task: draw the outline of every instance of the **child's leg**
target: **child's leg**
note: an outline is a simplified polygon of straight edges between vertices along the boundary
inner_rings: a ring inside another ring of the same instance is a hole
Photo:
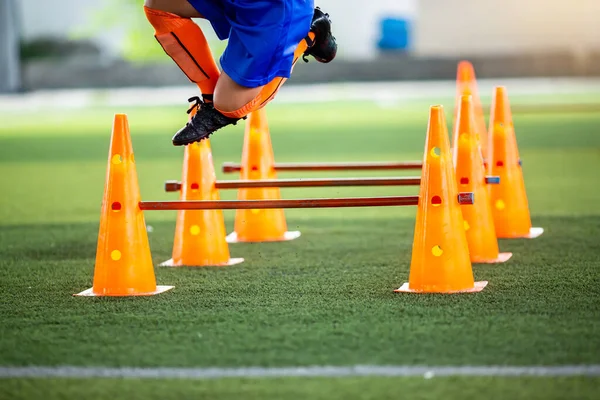
[[[328,15],[322,12],[318,7],[313,10],[312,0],[284,0],[280,1],[258,0],[252,2],[226,3],[224,8],[219,8],[219,3],[207,0],[189,0],[211,23],[220,38],[229,38],[229,43],[221,59],[222,72],[217,81],[212,104],[203,104],[198,97],[190,99],[196,101],[196,114],[171,138],[174,145],[185,145],[208,138],[215,131],[236,122],[250,113],[263,107],[273,99],[279,89],[290,75],[295,64],[301,56],[310,55],[320,62],[330,62],[335,56],[337,46],[331,32],[331,22]]]
[[[276,77],[266,85],[254,88],[248,88],[240,85],[235,82],[223,71],[216,85],[214,96],[214,104],[215,108],[228,118],[232,118],[239,119],[263,107],[274,98],[277,92],[287,79],[282,77]],[[295,51],[292,67],[293,68],[298,60],[308,48],[307,40],[303,39],[298,45]],[[312,42],[315,36],[314,32],[309,32],[308,36],[308,40]]]
[[[144,0],[144,6],[152,9],[159,10],[174,14],[181,17],[186,18],[204,18],[197,9],[190,4],[188,0]]]
[[[199,26],[189,18],[202,17],[187,0],[145,0],[144,10],[148,20],[155,29],[155,37],[165,51],[191,81],[197,84],[206,100],[210,101],[220,74],[207,41]]]

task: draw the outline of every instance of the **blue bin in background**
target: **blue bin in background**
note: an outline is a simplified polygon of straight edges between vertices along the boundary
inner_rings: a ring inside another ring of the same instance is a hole
[[[410,21],[402,18],[394,18],[388,17],[381,20],[380,25],[380,39],[378,42],[378,48],[382,50],[406,51],[410,45]]]

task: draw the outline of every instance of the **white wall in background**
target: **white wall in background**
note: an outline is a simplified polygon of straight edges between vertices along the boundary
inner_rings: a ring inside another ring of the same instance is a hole
[[[315,0],[315,5],[331,15],[334,25],[334,32],[339,44],[339,50],[338,57],[343,58],[363,59],[372,57],[377,54],[376,44],[379,39],[379,20],[385,16],[414,17],[416,13],[417,0]],[[19,0],[21,7],[21,24],[24,38],[29,39],[41,36],[66,36],[89,21],[89,16],[94,10],[103,6],[104,2],[100,0]],[[109,54],[117,52],[119,48],[119,41],[122,36],[120,32],[111,31],[94,38]],[[206,31],[207,36],[210,40],[215,38],[212,32]]]
[[[387,15],[415,19],[412,49],[419,54],[457,56],[562,49],[584,52],[590,48],[600,48],[600,0],[365,0],[314,0],[316,4],[331,15],[334,25],[335,36],[339,40],[339,58],[366,59],[377,54],[376,44],[379,38],[379,20]],[[105,3],[101,0],[20,0],[22,20],[21,24],[25,38],[49,35],[64,36],[87,23],[90,13]],[[98,36],[95,40],[109,53],[114,53],[119,49],[120,32],[111,31]],[[210,41],[215,38],[210,30],[205,31]]]
[[[416,28],[414,40],[414,49],[417,53],[425,55],[440,55],[465,56],[485,54],[566,50],[582,53],[590,49],[600,49],[600,0],[419,0],[418,9],[418,24]]]
[[[103,7],[103,0],[20,0],[21,32],[24,39],[28,40],[43,37],[59,37],[64,38],[72,35],[90,23],[94,11]],[[108,54],[115,54],[119,48],[119,42],[123,35],[117,31],[110,31],[91,38]]]

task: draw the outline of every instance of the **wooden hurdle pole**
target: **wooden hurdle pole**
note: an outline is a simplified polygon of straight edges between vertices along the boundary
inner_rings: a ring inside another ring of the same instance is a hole
[[[139,203],[141,210],[201,210],[220,209],[224,210],[239,209],[274,209],[283,208],[287,209],[294,208],[331,208],[354,207],[395,206],[418,205],[418,196],[390,196],[392,197],[342,198],[289,199],[271,200],[231,200],[209,201],[143,201]]]
[[[421,177],[379,177],[377,178],[333,178],[311,179],[283,179],[261,180],[233,180],[215,181],[215,189],[234,189],[257,188],[295,188],[318,187],[349,187],[372,186],[416,186],[420,185]],[[181,190],[181,182],[175,180],[165,181],[165,192],[176,192]],[[484,181],[488,184],[495,184],[499,183],[499,178],[495,176],[487,176]]]
[[[422,161],[407,161],[405,162],[340,162],[320,163],[316,162],[302,163],[275,163],[274,166],[276,172],[305,171],[338,171],[361,170],[411,170],[422,169]],[[233,173],[241,171],[241,164],[237,163],[227,162],[222,164],[222,171],[225,173]]]
[[[416,186],[420,185],[421,177],[378,177],[374,178],[328,178],[306,179],[302,178],[298,179],[279,179],[257,180],[231,180],[215,181],[215,189],[235,189],[258,188],[295,188],[318,187],[346,187],[369,186]],[[165,192],[178,192],[181,188],[181,182],[177,181],[165,181]]]
[[[141,210],[167,211],[170,210],[203,210],[218,209],[222,210],[241,209],[272,209],[283,208],[287,209],[296,208],[331,208],[354,207],[411,206],[418,205],[419,200],[419,196],[390,196],[386,197],[367,197],[333,198],[295,199],[265,200],[227,200],[205,201],[142,201],[138,204]],[[458,202],[462,205],[473,204],[474,198],[472,192],[464,192],[458,194]]]

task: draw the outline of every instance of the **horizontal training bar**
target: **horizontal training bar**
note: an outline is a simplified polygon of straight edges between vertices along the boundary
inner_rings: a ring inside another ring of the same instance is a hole
[[[143,201],[139,203],[140,210],[203,210],[218,209],[222,210],[233,209],[257,209],[298,208],[326,208],[359,207],[403,206],[418,205],[419,200],[419,196],[389,196],[391,197],[334,198],[296,199],[264,200],[228,200],[206,201]],[[473,204],[474,197],[472,192],[465,192],[458,195],[458,203],[463,205],[468,204]],[[437,204],[441,201],[438,196]]]
[[[145,210],[199,210],[220,209],[224,210],[231,209],[266,209],[289,208],[329,208],[352,207],[393,206],[397,206],[418,205],[419,196],[396,196],[394,197],[347,198],[326,198],[304,199],[259,200],[230,200],[208,201],[168,201],[140,202],[140,209]]]
[[[515,104],[511,105],[512,114],[523,113],[521,114],[536,113],[589,113],[600,112],[600,103],[593,103],[551,104],[537,104],[529,105],[523,104],[519,105]],[[484,106],[484,110],[489,110],[490,106]]]
[[[298,179],[280,179],[258,180],[232,180],[216,181],[215,186],[218,189],[237,189],[260,188],[289,188],[312,187],[331,187],[354,186],[416,186],[420,185],[421,177],[378,177],[374,178],[331,178],[309,179],[300,178]],[[181,183],[177,181],[166,181],[165,186],[165,192],[174,192],[181,190]]]
[[[351,186],[416,186],[420,185],[421,177],[394,177],[390,178],[384,177],[379,178],[333,178],[311,179],[284,179],[262,180],[243,180],[217,181],[215,185],[217,189],[265,188],[286,188],[309,187],[328,187]]]
[[[347,187],[370,186],[416,186],[420,185],[421,177],[378,177],[376,178],[336,178],[306,179],[302,178],[296,179],[245,180],[227,180],[215,182],[215,188],[220,189],[238,189],[261,188],[289,188],[312,187]],[[176,192],[181,190],[181,182],[171,180],[165,182],[165,192]],[[484,181],[488,184],[498,184],[500,179],[498,176],[487,176]]]
[[[333,171],[356,170],[407,170],[422,169],[422,161],[408,161],[406,162],[340,162],[320,163],[316,162],[302,163],[275,163],[274,167],[276,171]],[[241,165],[238,163],[225,162],[222,166],[223,173],[232,173],[241,171]]]

